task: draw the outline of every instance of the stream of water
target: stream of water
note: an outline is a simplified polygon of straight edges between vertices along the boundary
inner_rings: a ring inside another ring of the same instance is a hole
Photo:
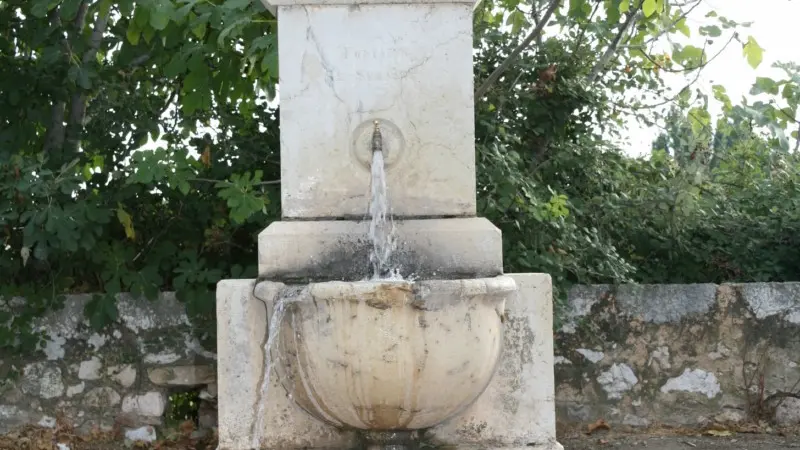
[[[377,121],[373,130],[372,144],[371,180],[369,211],[371,217],[369,229],[369,237],[372,243],[369,259],[372,269],[372,279],[401,279],[399,271],[390,267],[390,259],[396,245],[393,220],[389,211],[389,206],[382,138]],[[265,428],[267,398],[271,384],[270,376],[273,365],[272,350],[278,341],[281,326],[290,304],[302,301],[303,296],[301,291],[281,293],[274,301],[274,310],[269,322],[268,335],[263,347],[264,363],[264,374],[258,394],[258,405],[253,433],[252,448],[260,448]]]
[[[378,139],[373,138],[373,157],[371,167],[371,195],[369,209],[371,218],[369,230],[369,237],[372,243],[372,248],[370,254],[370,260],[373,270],[373,279],[390,279],[397,278],[397,273],[393,272],[389,266],[391,255],[395,248],[394,225],[389,210],[388,193],[387,188],[384,156],[377,126],[374,133],[378,134]]]
[[[271,349],[278,343],[280,328],[290,304],[301,301],[302,297],[299,292],[294,292],[293,295],[284,295],[283,293],[275,300],[273,313],[268,325],[268,335],[263,347],[264,365],[264,374],[261,381],[261,385],[258,393],[258,404],[255,428],[252,434],[253,435],[252,446],[255,449],[261,448],[260,443],[262,439],[265,428],[266,410],[268,394],[271,383],[270,377],[273,364]]]

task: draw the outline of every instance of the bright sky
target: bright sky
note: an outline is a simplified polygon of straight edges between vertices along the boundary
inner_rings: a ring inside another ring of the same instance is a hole
[[[800,0],[703,0],[703,4],[692,12],[687,22],[693,33],[700,25],[713,24],[717,19],[704,17],[709,11],[714,10],[720,15],[740,23],[752,21],[751,27],[740,29],[740,39],[746,41],[748,35],[752,35],[764,50],[764,60],[755,71],[748,65],[742,54],[742,46],[734,40],[712,63],[705,67],[694,88],[699,88],[712,100],[711,111],[713,117],[719,110],[719,105],[714,101],[711,86],[715,84],[724,85],[734,105],[747,94],[757,76],[781,77],[782,71],[770,67],[777,61],[800,63],[800,47],[793,36],[800,26]],[[649,153],[652,141],[660,130],[656,128],[649,129],[639,126],[632,126],[630,131],[629,145],[624,146],[626,153],[637,156]],[[725,34],[717,39],[715,43],[708,47],[708,54],[713,55],[720,51],[730,34],[729,30],[725,30]],[[678,89],[686,84],[686,78],[677,78],[668,83]],[[702,47],[702,40],[695,34],[688,41]]]

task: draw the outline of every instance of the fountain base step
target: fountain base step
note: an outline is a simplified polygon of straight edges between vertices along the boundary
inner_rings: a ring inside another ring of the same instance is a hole
[[[297,282],[342,280],[351,281],[367,279],[372,276],[372,268],[368,262],[373,243],[369,240],[369,221],[328,220],[324,221],[288,221],[274,222],[258,235],[259,276],[269,280]],[[394,220],[395,234],[398,247],[393,251],[389,266],[397,269],[404,278],[431,279],[481,278],[501,275],[503,270],[502,237],[499,229],[486,218],[465,218]]]
[[[486,390],[464,413],[425,432],[425,441],[446,448],[469,450],[562,450],[555,438],[555,424],[551,278],[545,274],[506,274],[516,282],[518,293],[505,304],[503,349],[499,368]],[[268,321],[264,303],[252,296],[256,280],[222,280],[217,288],[219,417],[219,450],[254,450],[253,437],[258,434],[262,437],[259,450],[332,449],[359,449],[360,439],[356,432],[342,431],[312,418],[292,401],[273,373],[269,375],[270,391],[261,432],[255,434],[260,386],[263,374],[263,340]],[[518,443],[540,443],[522,446]]]

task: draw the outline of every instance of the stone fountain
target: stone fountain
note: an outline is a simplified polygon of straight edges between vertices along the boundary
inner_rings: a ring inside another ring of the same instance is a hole
[[[476,214],[472,55],[472,2],[429,0],[273,0],[268,5],[279,17],[282,221],[271,224],[258,236],[259,279],[221,281],[217,288],[219,416],[220,450],[282,449],[412,449],[424,444],[462,449],[561,449],[555,438],[551,280],[547,274],[503,274],[501,231]],[[374,205],[379,177],[392,212],[385,226],[392,243],[379,267],[374,264],[376,246]]]

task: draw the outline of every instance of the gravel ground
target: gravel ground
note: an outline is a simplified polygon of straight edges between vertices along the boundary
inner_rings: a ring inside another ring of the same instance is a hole
[[[767,450],[800,449],[800,436],[783,436],[771,434],[737,434],[727,437],[693,436],[660,436],[638,435],[615,435],[610,433],[605,435],[599,434],[591,436],[565,438],[560,441],[566,450],[600,450],[604,449],[627,450],[640,450],[644,449],[653,450],[715,450],[719,449],[732,450]]]

